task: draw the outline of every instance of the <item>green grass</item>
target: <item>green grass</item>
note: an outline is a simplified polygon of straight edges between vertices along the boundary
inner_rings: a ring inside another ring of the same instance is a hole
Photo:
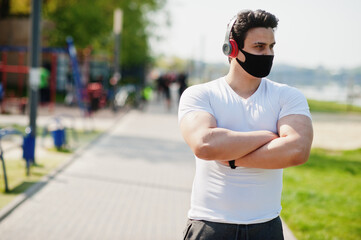
[[[87,132],[79,131],[76,132],[77,139],[72,138],[72,132],[67,131],[68,146],[62,149],[58,150],[54,147],[45,148],[47,153],[44,157],[38,158],[36,154],[36,165],[31,166],[30,176],[26,176],[26,162],[22,159],[15,159],[12,157],[6,157],[6,152],[4,153],[5,157],[6,170],[8,182],[9,192],[5,193],[4,177],[2,165],[0,165],[0,209],[11,202],[15,197],[22,193],[32,185],[39,181],[43,177],[53,171],[70,158],[72,154],[77,148],[81,147],[90,142],[100,135],[100,132],[96,131]],[[22,131],[24,127],[18,126],[11,126],[21,131]],[[47,138],[51,138],[49,135]],[[9,150],[14,151],[15,149]],[[20,151],[19,147],[18,151]]]
[[[70,157],[70,154],[58,153],[57,152],[56,157],[45,159],[37,159],[37,164],[31,167],[30,173],[31,172],[30,176],[26,176],[26,162],[22,159],[5,159],[6,167],[7,178],[8,182],[9,192],[5,194],[5,189],[3,171],[1,166],[0,175],[1,182],[0,189],[0,209],[9,203],[17,196],[23,192],[53,170],[62,163]]]
[[[325,239],[342,240],[352,240],[361,239],[361,149],[350,151],[331,151],[319,149],[313,149],[309,161],[305,164],[297,167],[289,168],[284,170],[284,184],[282,200],[283,209],[282,212],[282,217],[295,235],[300,240],[314,239],[321,240]]]
[[[311,112],[318,112],[337,113],[354,113],[361,114],[361,107],[352,105],[342,104],[334,102],[322,101],[308,99],[308,102]]]

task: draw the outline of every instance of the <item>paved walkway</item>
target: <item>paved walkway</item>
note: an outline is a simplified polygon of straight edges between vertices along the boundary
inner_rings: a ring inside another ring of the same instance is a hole
[[[329,149],[340,150],[350,150],[354,149],[361,148],[361,114],[341,114],[319,113],[312,113],[313,120],[314,134],[313,147],[317,147]]]
[[[138,240],[168,240],[181,239],[183,229],[186,222],[186,215],[189,207],[191,188],[194,172],[194,160],[191,152],[180,136],[175,109],[168,113],[162,105],[151,104],[144,112],[132,110],[121,118],[100,138],[84,149],[77,153],[68,165],[27,192],[28,199],[19,206],[0,222],[0,240],[77,240],[81,239],[92,240],[107,239]],[[286,239],[293,239],[289,232],[286,227]]]

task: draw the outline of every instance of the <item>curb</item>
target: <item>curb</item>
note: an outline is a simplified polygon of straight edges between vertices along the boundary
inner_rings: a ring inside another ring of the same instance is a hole
[[[46,185],[60,173],[62,172],[70,165],[89,148],[95,144],[99,141],[106,135],[109,133],[113,126],[117,124],[119,120],[127,114],[130,110],[125,110],[127,111],[121,113],[117,116],[112,124],[102,133],[92,141],[76,150],[64,163],[59,166],[54,170],[42,178],[37,182],[30,187],[24,192],[22,193],[0,210],[0,223],[16,209],[23,203],[30,198],[40,190]]]
[[[284,238],[287,240],[297,240],[297,239],[293,234],[292,232],[287,225],[283,219],[281,218],[283,230]]]

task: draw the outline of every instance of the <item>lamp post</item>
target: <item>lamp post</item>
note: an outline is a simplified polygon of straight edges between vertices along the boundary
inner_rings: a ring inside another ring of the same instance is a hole
[[[115,47],[114,66],[114,79],[117,84],[121,77],[120,70],[120,46],[121,38],[122,26],[123,14],[122,10],[118,8],[119,9],[115,9],[114,13],[114,17],[113,30],[115,37]]]
[[[112,109],[115,113],[116,109],[116,105],[117,105],[115,101],[116,90],[116,86],[120,79],[121,79],[120,67],[120,45],[121,37],[122,25],[123,13],[121,9],[117,8],[114,12],[113,29],[114,34],[115,38],[114,60],[114,72],[112,77],[110,80],[110,88],[112,93],[111,96],[111,103]]]
[[[41,24],[41,16],[42,0],[32,0],[32,4],[30,34],[30,43],[29,66],[29,103],[30,109],[29,124],[30,128],[27,133],[31,139],[33,143],[30,151],[33,155],[35,152],[36,124],[37,113],[38,97],[38,91],[40,79],[40,72],[41,44]],[[35,163],[35,156],[33,156],[33,163]]]

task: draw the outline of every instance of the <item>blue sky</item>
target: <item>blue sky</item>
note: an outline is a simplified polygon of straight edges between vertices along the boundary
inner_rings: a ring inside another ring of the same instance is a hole
[[[163,41],[153,44],[155,53],[163,53],[189,59],[190,58],[203,60],[207,62],[228,62],[221,50],[228,21],[241,9],[263,9],[276,15],[279,19],[279,25],[276,31],[275,64],[285,63],[305,67],[316,67],[322,65],[330,69],[347,68],[361,66],[361,0],[287,0],[222,0],[169,0],[166,8],[169,13],[172,24],[170,28],[160,28],[158,33],[163,37]]]

